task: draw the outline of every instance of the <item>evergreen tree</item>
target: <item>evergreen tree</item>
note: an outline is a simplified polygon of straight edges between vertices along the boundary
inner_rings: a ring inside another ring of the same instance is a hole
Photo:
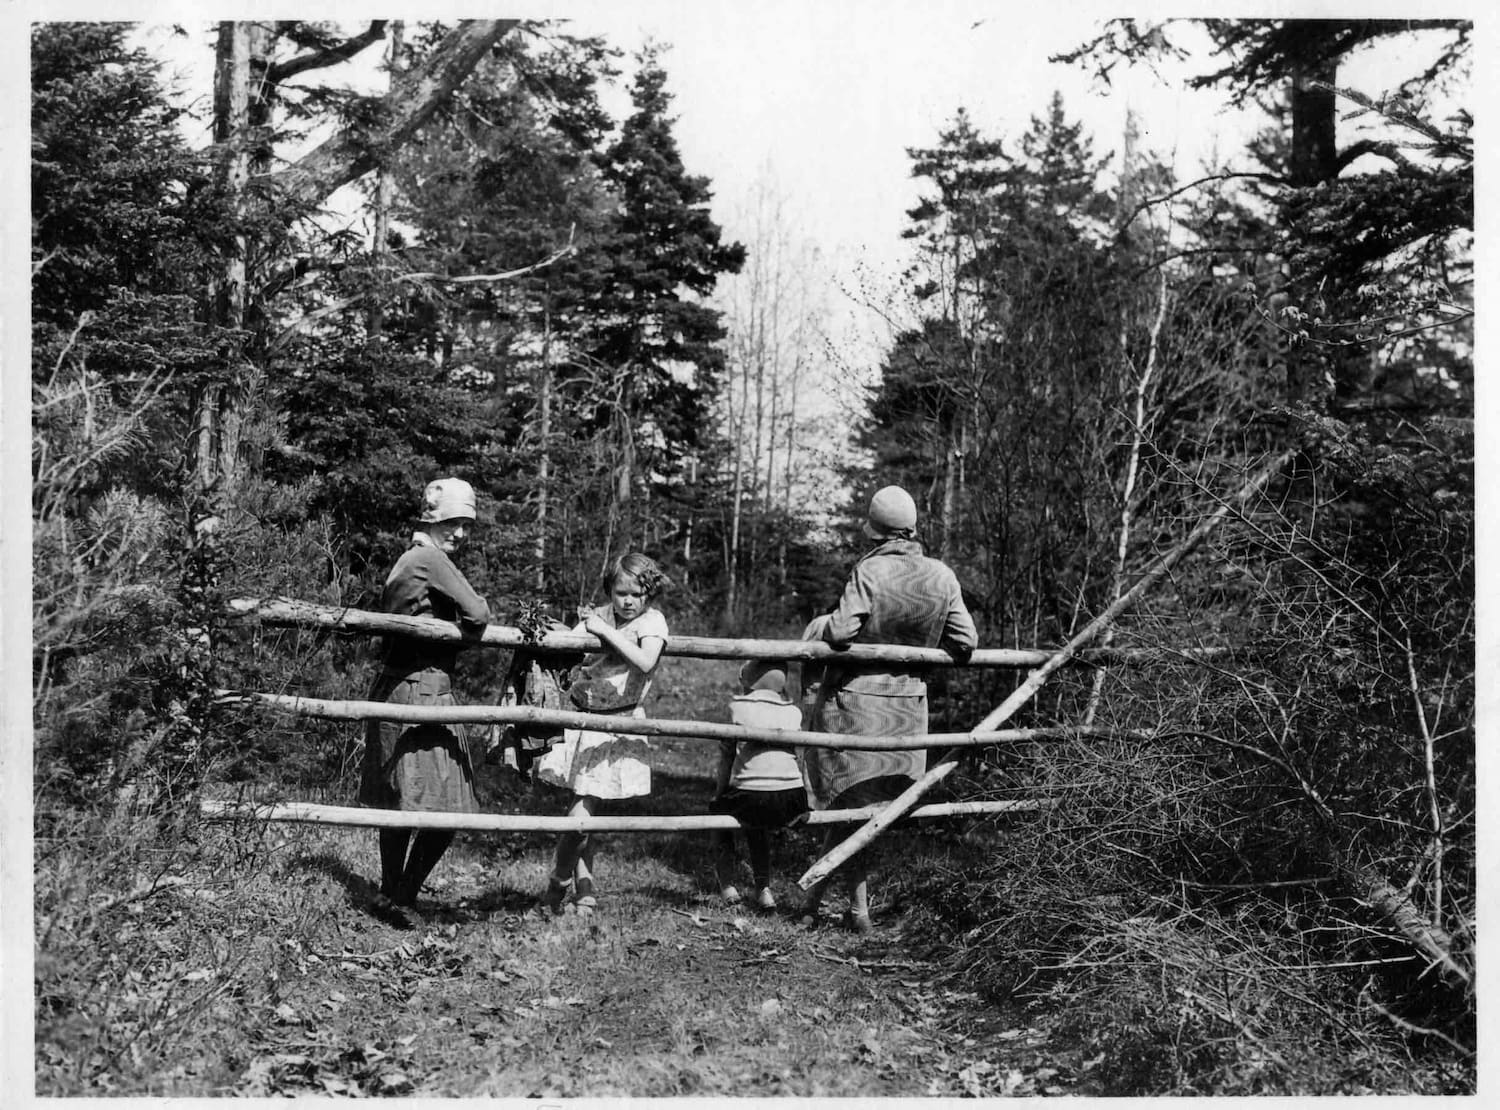
[[[1370,358],[1371,346],[1390,336],[1425,336],[1438,330],[1467,347],[1472,307],[1473,154],[1470,113],[1461,106],[1441,123],[1425,117],[1439,95],[1450,95],[1467,72],[1472,24],[1463,20],[1306,20],[1179,20],[1205,32],[1222,64],[1189,80],[1194,87],[1227,87],[1236,104],[1263,103],[1275,114],[1282,132],[1273,143],[1263,144],[1266,190],[1277,216],[1273,248],[1284,268],[1272,316],[1285,332],[1286,396],[1320,411],[1367,407],[1393,391],[1422,406],[1444,408],[1465,399],[1469,384],[1442,375],[1388,374],[1388,361]],[[1172,27],[1121,20],[1062,60],[1087,60],[1105,74],[1118,59],[1136,60],[1185,53],[1168,38]],[[1369,46],[1400,41],[1412,76],[1371,96],[1340,87],[1341,63]],[[1351,142],[1341,139],[1340,119],[1366,129]]]
[[[32,26],[32,371],[32,632],[39,788],[58,796],[88,797],[131,773],[116,761],[151,728],[186,742],[171,722],[174,698],[186,694],[179,620],[181,607],[182,446],[192,386],[215,362],[220,336],[195,321],[196,292],[208,265],[207,247],[220,221],[196,161],[185,148],[155,62],[127,44],[128,28],[121,24],[41,23]],[[49,698],[53,685],[77,683],[64,698]]]
[[[605,547],[637,543],[657,547],[684,524],[637,506],[637,497],[662,495],[683,484],[686,460],[699,444],[724,367],[721,313],[704,303],[721,274],[738,272],[745,254],[741,245],[722,243],[722,231],[709,212],[709,181],[686,170],[675,140],[666,75],[655,47],[641,53],[631,91],[632,110],[617,138],[599,158],[600,169],[615,201],[610,221],[580,259],[577,296],[563,306],[581,321],[572,391],[595,432],[606,437],[611,485]]]
[[[912,151],[914,174],[931,182],[936,191],[909,213],[914,223],[906,234],[920,244],[912,291],[926,312],[921,325],[897,337],[859,437],[885,467],[894,465],[925,505],[930,543],[969,578],[976,606],[992,630],[1025,629],[1026,640],[1059,637],[1069,626],[1097,544],[1108,499],[1108,472],[1100,466],[1120,388],[1116,371],[1121,291],[1107,247],[1106,221],[1113,204],[1096,180],[1102,164],[1055,96],[1045,116],[1033,118],[1014,157],[980,135],[962,112],[933,149]]]

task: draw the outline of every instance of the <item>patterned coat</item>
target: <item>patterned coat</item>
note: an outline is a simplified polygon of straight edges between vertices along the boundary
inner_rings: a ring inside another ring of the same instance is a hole
[[[869,552],[855,565],[838,605],[814,633],[837,647],[859,642],[942,648],[961,658],[977,647],[977,631],[953,571],[942,562],[925,556],[919,541],[890,538]],[[859,666],[835,662],[828,665],[811,714],[810,727],[822,732],[869,735],[905,735],[926,733],[928,724],[925,670],[909,665]],[[926,750],[883,752],[805,749],[804,768],[810,790],[820,807],[839,807],[891,797],[925,773]]]

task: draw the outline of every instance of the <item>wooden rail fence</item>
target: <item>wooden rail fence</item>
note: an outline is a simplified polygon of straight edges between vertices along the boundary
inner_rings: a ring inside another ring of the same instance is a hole
[[[856,747],[957,747],[1015,739],[1015,731],[1001,739],[998,728],[1062,666],[1080,662],[1131,661],[1131,655],[1088,648],[1087,644],[1165,575],[1222,522],[1273,479],[1296,453],[1288,450],[1272,460],[1200,522],[1186,538],[1152,562],[1135,583],[1059,650],[1048,652],[980,648],[961,661],[938,649],[859,643],[840,650],[820,641],[672,637],[664,649],[668,655],[714,658],[745,658],[938,667],[1032,667],[1027,680],[968,734],[947,734],[947,743],[929,735],[918,745],[913,737],[841,737],[825,746]],[[533,640],[517,629],[490,624],[477,634],[465,634],[455,623],[313,604],[292,599],[238,599],[229,603],[230,612],[274,625],[306,627],[361,634],[398,634],[424,639],[525,650],[537,654],[597,651],[602,646],[594,636],[561,631]],[[857,830],[809,868],[797,882],[805,890],[821,880],[880,833],[913,810],[921,796],[958,765],[952,752],[895,800],[874,810]],[[435,720],[442,714],[480,711],[478,719],[496,721],[492,714],[506,707],[405,707],[400,710],[368,702],[340,702],[273,695],[224,693],[223,698],[242,697],[312,715],[349,719]],[[656,721],[646,718],[602,720],[596,715],[559,713],[559,717],[583,718],[588,727],[657,735],[701,735],[705,738],[747,738],[749,731],[705,723]],[[272,809],[266,819],[289,819],[288,811]],[[812,734],[796,732],[794,742],[809,745]],[[397,810],[402,823],[417,815]],[[462,821],[486,815],[449,815]],[[688,723],[692,732],[667,731]],[[530,816],[529,822],[553,820]],[[475,720],[467,715],[449,720]],[[731,737],[720,730],[734,729]]]
[[[1082,727],[987,729],[915,735],[865,736],[752,728],[711,722],[628,717],[507,705],[415,706],[373,701],[225,690],[218,693],[220,704],[251,704],[321,719],[493,725],[524,724],[654,736],[856,750],[908,750],[986,746],[1067,740],[1085,736],[1116,735],[1112,730]],[[366,827],[434,828],[477,831],[644,831],[740,828],[739,820],[724,815],[575,817],[415,812],[290,802],[264,803],[204,801],[203,812],[214,819],[242,818]],[[302,628],[351,635],[399,635],[430,641],[521,651],[544,657],[600,651],[602,643],[590,633],[554,632],[533,639],[517,628],[492,623],[476,634],[465,632],[452,622],[313,603],[291,598],[241,598],[227,602],[231,616],[277,627]],[[892,664],[925,668],[1038,668],[1055,660],[1055,653],[1034,649],[978,649],[960,661],[941,649],[884,644],[855,644],[845,648],[803,639],[721,638],[673,635],[663,650],[666,656],[732,660],[759,659],[886,667]],[[956,802],[902,809],[906,816],[921,818],[1034,811],[1054,804],[1048,799]],[[1208,647],[1169,652],[1116,648],[1074,652],[1070,662],[1098,665],[1134,665],[1171,656],[1202,659],[1223,655],[1229,648]],[[805,818],[809,825],[875,821],[886,807],[872,806],[854,810],[814,811]]]

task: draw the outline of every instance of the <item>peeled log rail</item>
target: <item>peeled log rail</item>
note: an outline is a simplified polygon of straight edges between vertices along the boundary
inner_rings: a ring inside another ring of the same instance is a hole
[[[634,735],[654,735],[718,741],[757,742],[789,747],[816,747],[859,750],[917,750],[935,747],[959,747],[1069,739],[1087,736],[1119,737],[1123,734],[1106,728],[1057,727],[889,736],[868,736],[756,728],[689,720],[655,719],[509,706],[468,705],[462,706],[417,706],[375,701],[331,700],[252,692],[240,693],[225,691],[217,695],[219,704],[261,704],[312,717],[343,720],[386,720],[409,723],[462,724],[530,724]]]
[[[634,832],[744,828],[737,819],[726,815],[655,816],[651,815],[575,817],[389,810],[304,803],[255,803],[205,800],[199,804],[203,816],[217,820],[247,819],[360,827],[515,832]],[[940,803],[919,807],[907,815],[913,819],[994,814],[1042,809],[1054,804],[1048,799],[1030,800]],[[864,820],[881,807],[870,806],[857,809],[810,811],[804,821],[811,826]]]
[[[405,616],[287,599],[239,599],[227,602],[231,614],[276,626],[317,628],[354,634],[398,634],[425,640],[529,651],[540,655],[599,651],[601,644],[593,635],[569,632],[548,633],[538,641],[529,641],[518,628],[490,623],[479,635],[465,634],[455,623],[428,617]],[[840,650],[820,641],[767,639],[731,639],[672,635],[664,649],[665,656],[725,659],[754,659],[909,665],[931,667],[1027,668],[1045,663],[1052,653],[1034,649],[976,649],[963,664],[942,649],[886,644],[855,644]],[[1080,662],[1117,664],[1157,660],[1169,656],[1196,659],[1227,655],[1233,650],[1225,646],[1176,650],[1110,649],[1078,654]]]
[[[1241,486],[1212,513],[1202,519],[1182,541],[1151,564],[1134,585],[1028,676],[1027,680],[976,726],[975,733],[993,730],[1036,694],[1049,677],[1169,572],[1236,509],[1265,487],[1298,454],[1295,449],[1282,452]],[[826,879],[840,865],[853,856],[912,807],[923,794],[957,767],[957,760],[949,757],[927,771],[925,775],[809,868],[797,881],[804,891]]]

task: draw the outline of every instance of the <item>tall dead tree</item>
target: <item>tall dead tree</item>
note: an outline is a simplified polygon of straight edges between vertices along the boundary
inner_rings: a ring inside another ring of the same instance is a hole
[[[303,157],[284,168],[270,173],[269,106],[278,84],[307,71],[339,64],[384,38],[386,21],[374,21],[360,35],[271,64],[271,49],[280,25],[241,21],[221,22],[216,51],[214,144],[219,159],[218,178],[228,209],[237,220],[272,218],[290,222],[313,211],[337,189],[379,168],[382,153],[411,139],[518,20],[466,20],[458,22],[420,65],[394,75],[389,90],[361,123],[345,125]],[[214,321],[240,337],[225,354],[228,371],[201,391],[196,403],[192,448],[194,477],[200,491],[223,494],[232,489],[242,469],[241,440],[256,373],[255,344],[246,331],[247,275],[245,265],[251,246],[242,232],[231,241],[210,295]]]

